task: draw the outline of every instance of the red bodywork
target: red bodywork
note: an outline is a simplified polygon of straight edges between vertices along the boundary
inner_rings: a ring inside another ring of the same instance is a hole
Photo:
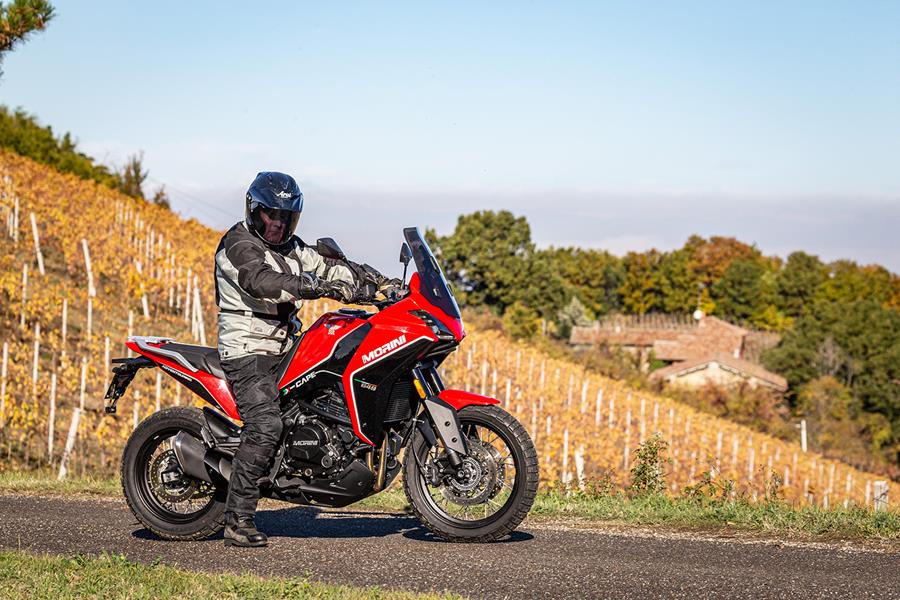
[[[341,376],[352,426],[359,439],[372,445],[371,440],[363,433],[353,383],[354,375],[363,369],[389,358],[396,352],[422,340],[431,343],[421,344],[420,357],[439,339],[430,326],[411,311],[426,311],[433,317],[440,320],[453,335],[457,344],[466,336],[462,321],[451,317],[429,302],[420,292],[420,280],[417,273],[411,277],[407,297],[366,318],[335,312],[325,313],[305,332],[293,357],[279,383],[279,390],[312,372],[334,355],[340,341],[367,324],[371,327],[355,350]],[[171,359],[142,350],[130,339],[126,345],[133,351],[149,358],[161,365],[178,380],[189,387],[198,383],[230,418],[239,419],[233,396],[226,381],[202,370],[193,372]],[[457,409],[470,405],[487,405],[500,403],[496,399],[457,390],[442,390],[438,396]],[[149,346],[159,347],[165,344],[157,343]]]
[[[126,343],[127,347],[136,353],[143,355],[161,365],[166,372],[176,371],[180,375],[172,375],[175,379],[190,388],[191,386],[185,383],[185,377],[198,383],[215,401],[226,414],[233,419],[240,420],[233,395],[226,381],[201,369],[192,372],[180,364],[168,358],[159,355],[147,353],[136,345],[130,338]],[[163,343],[149,343],[150,347],[161,347]]]
[[[444,389],[437,396],[458,410],[471,405],[494,405],[499,404],[499,400],[494,398],[460,390],[448,389]]]

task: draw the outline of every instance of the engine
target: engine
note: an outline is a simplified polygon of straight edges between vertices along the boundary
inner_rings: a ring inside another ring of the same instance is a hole
[[[345,444],[353,441],[355,437],[349,428],[328,425],[316,417],[299,416],[286,440],[285,461],[297,474],[307,477],[318,477],[339,471],[353,458],[345,449]]]

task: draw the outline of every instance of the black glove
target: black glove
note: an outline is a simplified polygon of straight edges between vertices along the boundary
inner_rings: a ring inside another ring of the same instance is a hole
[[[344,281],[338,280],[332,281],[322,280],[319,285],[319,290],[322,297],[326,297],[346,303],[350,303],[354,298],[356,291],[352,285]]]
[[[383,277],[379,284],[379,291],[384,292],[391,289],[401,288],[403,284],[399,278],[389,278]]]
[[[298,285],[295,291],[295,297],[302,299],[315,299],[320,297],[320,281],[314,273],[310,272],[303,272],[297,277]]]
[[[365,283],[359,286],[358,286],[352,299],[352,303],[370,303],[375,301],[378,291],[374,284],[369,283]]]

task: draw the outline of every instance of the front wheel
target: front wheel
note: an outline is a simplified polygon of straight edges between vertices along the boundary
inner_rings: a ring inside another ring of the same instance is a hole
[[[512,416],[497,406],[468,406],[459,411],[459,419],[469,452],[458,471],[449,468],[446,454],[440,446],[431,446],[417,429],[411,441],[404,466],[404,488],[413,511],[426,528],[443,539],[455,542],[488,542],[500,539],[511,533],[527,515],[534,501],[538,486],[539,472],[537,457],[533,443],[523,426]]]

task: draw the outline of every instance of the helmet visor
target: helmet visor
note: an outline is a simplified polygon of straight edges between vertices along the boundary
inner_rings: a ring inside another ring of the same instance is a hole
[[[281,245],[288,241],[296,229],[301,213],[291,210],[272,208],[267,207],[259,203],[254,203],[251,207],[252,221],[258,235],[266,242],[273,245]]]

